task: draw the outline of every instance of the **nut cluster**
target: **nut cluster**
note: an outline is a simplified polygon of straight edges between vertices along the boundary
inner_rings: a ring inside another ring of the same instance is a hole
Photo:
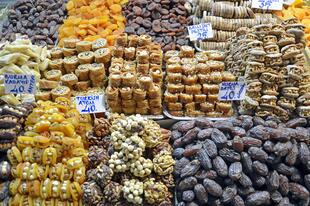
[[[239,109],[240,114],[254,114],[257,116],[264,117],[270,115],[275,115],[286,121],[295,113],[302,117],[308,117],[310,114],[309,96],[310,74],[305,71],[304,65],[306,61],[303,53],[304,43],[303,37],[304,33],[304,26],[298,23],[296,19],[289,19],[280,24],[267,24],[254,26],[251,30],[242,28],[237,31],[237,36],[231,39],[231,43],[229,49],[229,54],[226,59],[226,64],[231,71],[242,78],[247,82],[247,96],[245,100],[241,102]]]

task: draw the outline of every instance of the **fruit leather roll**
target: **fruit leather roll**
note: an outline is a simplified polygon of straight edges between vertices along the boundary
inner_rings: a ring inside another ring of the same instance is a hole
[[[184,89],[184,85],[182,84],[167,84],[167,90],[168,92],[173,94],[178,93],[182,93]]]
[[[62,59],[56,59],[51,61],[50,60],[48,68],[51,70],[59,70],[63,73],[61,74],[65,74],[65,70],[64,66],[63,61]]]
[[[184,108],[183,107],[182,103],[176,102],[177,103],[169,102],[168,101],[167,106],[168,110],[171,111],[180,111]]]
[[[166,81],[169,83],[175,84],[182,83],[183,75],[180,73],[168,73],[166,77]]]
[[[148,35],[140,35],[138,38],[138,44],[140,47],[145,46],[152,44],[152,37]]]
[[[112,55],[110,49],[106,48],[103,48],[99,49],[94,52],[95,62],[98,63],[102,63],[106,65],[111,61],[111,59]]]
[[[68,57],[77,55],[77,52],[75,48],[63,48],[63,55],[64,57]]]
[[[164,101],[168,103],[171,102],[169,103],[174,103],[178,102],[179,98],[179,94],[173,94],[166,92],[164,95]]]
[[[71,89],[72,89],[74,85],[78,82],[78,79],[76,75],[72,73],[64,75],[61,78],[62,85],[64,85],[70,88]]]
[[[130,48],[125,48],[124,51],[124,59],[127,60],[134,60],[136,55],[136,49],[133,47],[128,47]]]
[[[150,109],[150,114],[155,115],[161,115],[163,110],[162,107],[150,107],[149,111]]]
[[[93,63],[95,58],[94,56],[94,52],[90,51],[85,51],[87,52],[82,52],[78,54],[78,59],[80,64],[89,64]]]
[[[79,60],[78,60],[77,56],[71,56],[69,57],[65,57],[63,61],[63,63],[66,73],[74,73],[74,72],[77,68],[79,64]]]
[[[133,99],[137,101],[137,105],[138,103],[138,101],[144,100],[146,97],[146,91],[142,89],[138,88],[135,88],[133,91]]]
[[[184,74],[183,79],[183,83],[186,85],[193,85],[197,83],[198,77],[197,75],[191,75],[185,76]]]
[[[157,84],[154,84],[154,86],[148,90],[147,95],[148,93],[148,98],[154,99],[155,98],[161,98],[162,94],[161,86]]]
[[[109,83],[111,86],[112,87],[120,87],[122,83],[122,77],[121,73],[111,73],[109,76]]]
[[[149,63],[144,64],[138,63],[137,66],[137,72],[145,75],[149,73]]]
[[[125,88],[121,88],[120,91],[121,98],[124,100],[128,100],[132,99],[133,95],[133,89],[129,87],[123,87]]]
[[[89,70],[91,66],[91,64],[81,64],[83,65],[79,65],[75,71],[76,76],[77,76],[80,81],[85,81],[89,80]]]
[[[104,64],[100,63],[101,64],[95,63],[93,63],[89,68],[89,77],[91,81],[100,81],[104,80],[105,76],[105,71]]]
[[[70,98],[71,96],[71,91],[69,87],[65,86],[59,86],[51,90],[51,96],[53,101],[58,97],[63,97]]]
[[[211,72],[210,68],[207,64],[203,63],[198,63],[196,66],[197,73],[202,74],[209,74]]]
[[[124,47],[118,46],[116,47],[115,47],[112,53],[112,56],[118,58],[123,58],[124,54]]]
[[[127,33],[123,33],[119,35],[118,36],[115,41],[116,46],[125,47],[127,46],[128,40],[129,37],[128,37]]]
[[[62,77],[62,72],[59,70],[48,70],[50,71],[46,71],[44,72],[44,76],[47,80],[54,81],[60,81],[61,75]]]
[[[77,91],[85,91],[91,86],[91,82],[89,81],[80,81],[76,83],[74,87]]]
[[[107,40],[103,38],[100,38],[98,39],[93,42],[92,43],[92,50],[95,51],[99,49],[107,47]]]
[[[57,59],[62,59],[63,57],[63,49],[58,47],[55,47],[51,50],[50,55],[51,53],[51,58],[52,60]]]
[[[144,75],[146,76],[140,76],[138,80],[139,82],[139,86],[145,90],[148,91],[152,88],[153,88],[154,84],[152,78],[150,76]]]
[[[146,50],[138,50],[136,53],[136,57],[137,63],[139,63],[144,64],[149,63],[149,52]]]
[[[193,102],[193,95],[191,94],[187,94],[181,93],[183,94],[179,94],[179,98],[181,103],[185,103],[185,104]]]
[[[108,86],[106,89],[106,95],[108,100],[115,100],[119,99],[119,89],[114,87]]]
[[[81,41],[77,43],[76,44],[76,49],[78,53],[89,51],[93,50],[92,49],[92,42],[88,41]]]
[[[149,104],[150,108],[155,107],[162,107],[162,99],[159,97],[154,99],[149,99]]]
[[[183,70],[181,65],[178,63],[174,64],[172,64],[166,65],[166,69],[168,73],[178,73],[182,74]]]
[[[134,73],[130,72],[125,72],[127,73],[123,73],[121,77],[122,79],[122,86],[127,87],[134,87],[136,84],[136,75]]]
[[[163,73],[161,69],[151,69],[150,72],[150,74],[152,78],[155,83],[159,83],[163,81]]]
[[[148,100],[139,100],[141,101],[136,101],[136,106],[142,108],[142,107],[149,108],[149,104]]]
[[[185,85],[185,93],[190,94],[201,94],[201,87],[202,89],[201,85],[197,84],[195,85]]]
[[[135,47],[135,49],[138,45],[139,41],[139,36],[135,35],[131,35],[129,36],[128,37],[128,47]]]

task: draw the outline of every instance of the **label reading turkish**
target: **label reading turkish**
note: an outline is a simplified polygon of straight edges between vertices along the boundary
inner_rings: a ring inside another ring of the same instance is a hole
[[[283,6],[283,0],[253,0],[252,3],[252,8],[255,8],[265,10],[282,10]]]
[[[246,83],[244,82],[223,82],[220,84],[220,88],[218,98],[221,101],[229,101],[238,100],[242,100],[245,98],[246,90]]]
[[[36,80],[34,75],[18,74],[4,74],[4,79],[5,93],[8,94],[35,94],[36,88]]]
[[[105,111],[104,100],[103,95],[90,95],[86,96],[77,96],[75,97],[76,101],[76,105],[78,110],[80,113],[81,114],[100,113]]]
[[[213,32],[211,23],[202,23],[197,25],[187,26],[187,28],[189,33],[190,41],[202,40],[204,39],[213,38]]]

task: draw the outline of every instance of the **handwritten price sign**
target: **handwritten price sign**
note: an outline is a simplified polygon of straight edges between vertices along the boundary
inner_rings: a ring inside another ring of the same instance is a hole
[[[282,10],[283,6],[283,0],[252,0],[252,8],[255,8],[265,10]]]
[[[77,108],[80,113],[81,114],[100,113],[105,111],[103,95],[90,95],[88,96],[76,96],[76,102]]]
[[[16,74],[4,74],[4,79],[5,93],[8,94],[35,94],[36,88],[36,82],[35,77],[34,75]]]
[[[228,101],[239,100],[243,100],[245,97],[246,90],[246,86],[245,82],[222,82],[220,85],[220,89],[218,99],[221,101]]]
[[[205,39],[209,38],[213,38],[213,32],[211,23],[202,23],[197,25],[187,26],[188,31],[189,33],[190,41],[202,40]]]

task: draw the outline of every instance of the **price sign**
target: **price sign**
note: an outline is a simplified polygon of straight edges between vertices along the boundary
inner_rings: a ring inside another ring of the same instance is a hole
[[[246,83],[244,82],[223,82],[220,84],[220,88],[218,98],[221,101],[228,101],[237,100],[241,100],[245,98],[246,88]]]
[[[283,0],[252,0],[252,8],[254,8],[266,10],[282,10],[283,6]]]
[[[197,25],[187,26],[188,31],[189,33],[190,41],[202,40],[205,39],[209,38],[213,38],[213,32],[211,23],[202,23]]]
[[[103,95],[90,95],[86,96],[75,96],[77,108],[81,114],[100,113],[105,111]]]
[[[36,82],[35,77],[34,75],[18,74],[4,74],[4,79],[5,93],[8,94],[35,94],[36,88]]]

